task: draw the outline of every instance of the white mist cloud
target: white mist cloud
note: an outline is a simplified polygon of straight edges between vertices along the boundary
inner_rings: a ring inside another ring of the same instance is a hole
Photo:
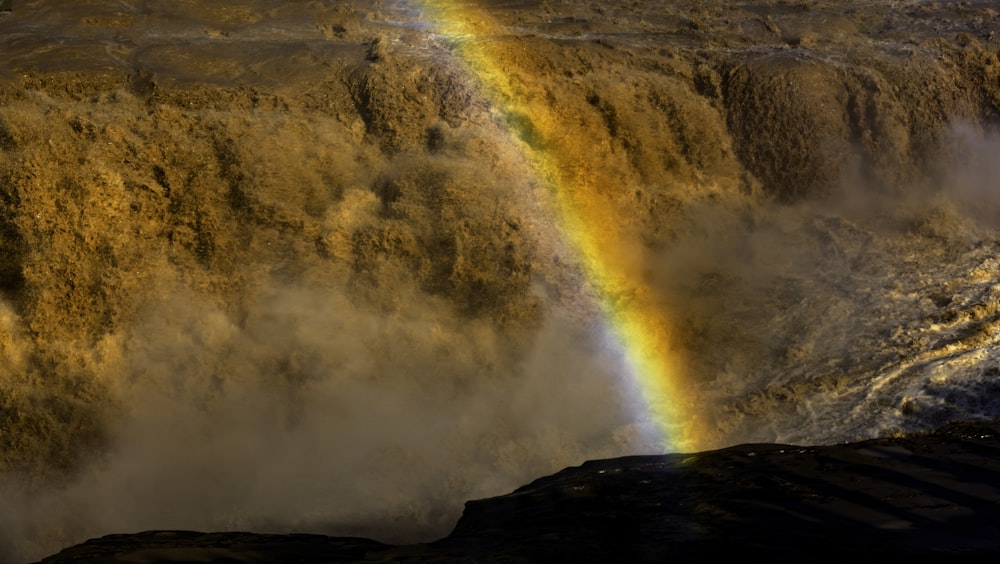
[[[970,123],[959,122],[952,125],[947,131],[944,147],[950,154],[942,167],[940,184],[942,193],[958,207],[963,215],[972,219],[979,226],[986,229],[997,229],[1000,225],[1000,144],[1000,134]]]
[[[835,442],[887,432],[898,428],[921,428],[921,419],[934,420],[934,413],[898,417],[894,385],[870,392],[882,374],[904,359],[937,354],[937,348],[959,341],[958,335],[976,335],[977,320],[989,306],[981,304],[993,270],[991,248],[1000,221],[1000,139],[997,135],[963,123],[949,127],[934,163],[927,163],[928,177],[918,185],[889,188],[865,180],[865,174],[845,174],[841,187],[826,196],[789,204],[760,203],[690,207],[676,241],[650,255],[650,285],[661,291],[664,309],[671,312],[690,375],[716,436],[704,438],[722,445],[748,441]],[[973,366],[951,381],[956,390],[972,384],[983,368]]]
[[[167,528],[312,532],[368,536],[390,542],[427,541],[449,533],[466,500],[506,493],[536,477],[591,459],[649,450],[621,386],[618,353],[607,349],[596,331],[553,314],[528,347],[509,343],[487,322],[457,317],[443,300],[414,291],[401,310],[385,317],[357,306],[338,290],[270,285],[254,297],[255,307],[238,323],[209,299],[174,287],[168,300],[148,310],[129,338],[126,356],[130,380],[122,386],[124,415],[112,425],[110,446],[64,485],[33,492],[6,481],[0,545],[4,554],[22,560],[39,557],[64,545],[107,533]]]

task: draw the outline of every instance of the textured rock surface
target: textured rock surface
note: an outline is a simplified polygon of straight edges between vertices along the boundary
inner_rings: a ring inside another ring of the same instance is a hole
[[[427,544],[391,547],[371,541],[299,535],[280,536],[232,533],[151,532],[98,538],[42,560],[44,564],[79,562],[347,562],[378,561],[411,562],[694,562],[706,557],[734,556],[778,562],[839,561],[845,557],[874,558],[940,557],[989,561],[1000,556],[1000,423],[953,424],[929,435],[876,440],[835,446],[744,445],[704,453],[630,457],[589,462],[540,479],[506,496],[470,502],[456,528],[447,538]]]

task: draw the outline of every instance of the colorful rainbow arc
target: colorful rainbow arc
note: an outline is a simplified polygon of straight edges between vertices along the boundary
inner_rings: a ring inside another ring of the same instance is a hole
[[[520,139],[525,158],[531,165],[533,175],[549,188],[554,219],[570,245],[577,253],[580,264],[599,297],[601,308],[640,391],[646,414],[655,424],[665,449],[689,451],[697,448],[697,432],[691,421],[692,396],[686,393],[671,352],[669,324],[665,314],[645,288],[636,286],[640,261],[627,256],[627,250],[639,248],[639,244],[629,234],[609,194],[602,193],[601,186],[615,185],[615,179],[593,167],[595,148],[591,139],[567,134],[567,122],[544,97],[527,95],[527,85],[513,81],[508,70],[517,68],[515,61],[491,40],[506,34],[474,1],[424,0],[420,5],[423,19],[429,18],[436,33],[448,39],[452,51],[479,85],[489,100],[505,117],[508,128]]]

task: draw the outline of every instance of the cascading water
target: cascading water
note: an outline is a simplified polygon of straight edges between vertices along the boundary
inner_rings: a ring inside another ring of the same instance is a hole
[[[594,458],[765,441],[831,443],[939,426],[948,420],[997,417],[997,172],[1000,26],[989,5],[873,1],[849,10],[820,0],[798,8],[767,3],[649,2],[602,7],[581,2],[247,2],[15,3],[0,22],[0,295],[0,561],[27,561],[91,536],[145,528],[240,529],[358,534],[393,542],[433,539],[448,533],[467,499],[504,493],[540,475]]]

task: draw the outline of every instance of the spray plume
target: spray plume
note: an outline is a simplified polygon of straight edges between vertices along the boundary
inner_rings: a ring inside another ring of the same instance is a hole
[[[660,296],[643,282],[643,250],[636,233],[630,229],[614,199],[622,181],[612,171],[595,167],[595,153],[603,148],[594,145],[582,130],[574,129],[572,117],[546,98],[544,85],[520,82],[512,69],[531,65],[529,52],[506,52],[491,40],[504,32],[485,11],[468,2],[429,1],[423,3],[439,32],[451,45],[451,52],[465,65],[471,78],[479,82],[496,108],[497,115],[520,141],[524,157],[541,186],[537,193],[576,255],[607,320],[608,329],[627,359],[626,368],[640,391],[643,408],[654,422],[667,450],[689,450],[697,448],[699,437],[696,396],[682,377],[677,349],[672,346],[670,324]]]

